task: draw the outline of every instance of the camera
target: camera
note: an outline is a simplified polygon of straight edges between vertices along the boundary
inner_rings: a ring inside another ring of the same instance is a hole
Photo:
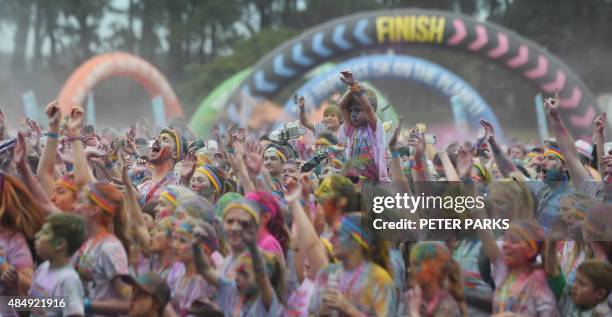
[[[281,125],[274,131],[270,133],[269,138],[274,141],[287,141],[291,140],[296,139],[305,134],[305,130],[302,128],[300,128],[300,124],[298,120],[293,122],[285,123],[281,123]]]
[[[315,150],[315,155],[302,165],[301,170],[302,173],[310,172],[311,170],[315,168],[319,165],[327,158],[329,154],[329,150],[328,147],[320,147]]]

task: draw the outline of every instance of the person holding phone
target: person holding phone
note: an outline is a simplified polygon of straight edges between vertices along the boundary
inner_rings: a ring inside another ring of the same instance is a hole
[[[373,180],[386,182],[390,181],[387,172],[387,163],[385,158],[386,150],[385,132],[381,120],[376,116],[377,98],[373,90],[367,88],[361,83],[356,80],[350,71],[343,71],[341,80],[350,87],[338,102],[343,115],[344,122],[339,133],[339,138],[340,142],[346,150],[345,155],[347,160],[358,159],[368,166],[364,170],[374,172],[374,176],[369,176]]]

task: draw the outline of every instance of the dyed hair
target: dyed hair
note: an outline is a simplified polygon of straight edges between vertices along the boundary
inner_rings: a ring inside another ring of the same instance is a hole
[[[130,248],[130,240],[128,234],[128,225],[127,212],[124,203],[126,200],[123,194],[113,185],[109,183],[98,182],[94,183],[91,183],[85,188],[92,187],[95,191],[101,195],[103,199],[113,204],[114,208],[111,212],[104,211],[102,214],[107,225],[112,229],[111,231],[121,242],[126,251],[129,252]],[[99,204],[90,197],[90,199],[93,203],[102,208]]]
[[[446,246],[439,242],[419,242],[412,247],[410,254],[410,260],[421,261],[422,273],[429,279],[434,278],[438,278],[440,285],[448,291],[458,303],[460,307],[463,316],[467,316],[467,307],[465,301],[464,291],[461,273],[461,267],[456,261],[452,259],[450,252]]]
[[[65,240],[67,244],[67,255],[69,256],[75,253],[80,247],[85,240],[86,236],[86,229],[85,220],[79,215],[68,213],[56,213],[48,216],[45,223],[48,223],[54,239],[60,238]]]
[[[604,261],[594,260],[586,260],[578,267],[578,271],[586,276],[594,286],[595,289],[604,289],[606,292],[606,299],[612,290],[612,264]]]
[[[282,247],[284,254],[287,254],[290,244],[290,234],[285,224],[284,214],[276,197],[270,193],[262,191],[258,191],[256,192],[250,192],[245,194],[245,198],[258,204],[262,213],[269,213],[271,216],[269,222],[267,223],[266,228],[271,235],[275,237]]]
[[[181,201],[180,201],[178,206],[176,210],[185,212],[188,216],[196,219],[200,219],[209,223],[215,222],[215,214],[213,206],[209,201],[202,197],[198,196],[194,196]]]
[[[40,230],[44,222],[45,214],[41,206],[22,182],[14,176],[5,174],[0,170],[0,226],[8,230],[13,229],[22,233],[29,239],[34,239],[35,234]]]
[[[198,196],[192,190],[186,187],[178,185],[168,185],[165,189],[160,195],[159,197],[167,200],[173,204],[176,208],[182,201]]]

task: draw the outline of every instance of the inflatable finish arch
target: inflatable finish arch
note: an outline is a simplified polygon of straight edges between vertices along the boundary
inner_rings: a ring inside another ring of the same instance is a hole
[[[137,56],[126,53],[112,53],[110,54],[98,55],[88,60],[73,72],[62,88],[58,97],[58,101],[63,115],[68,115],[73,105],[83,105],[87,95],[97,84],[111,77],[126,77],[136,81],[146,90],[151,97],[162,96],[164,100],[165,112],[168,119],[180,117],[185,117],[180,103],[172,88],[166,79],[154,66]]]
[[[487,22],[479,22],[469,17],[440,11],[412,9],[376,11],[339,18],[318,26],[286,43],[264,57],[256,66],[242,88],[245,92],[262,97],[272,97],[293,79],[326,60],[340,57],[355,50],[403,45],[427,44],[450,49],[457,49],[497,63],[530,81],[531,84],[544,93],[551,94],[558,90],[561,97],[562,114],[568,121],[570,129],[580,135],[591,136],[590,126],[597,113],[596,101],[592,94],[577,75],[561,61],[536,44],[503,27]]]
[[[478,127],[480,118],[484,118],[492,123],[499,135],[503,139],[502,130],[497,118],[491,108],[477,92],[470,85],[455,74],[438,65],[419,58],[403,55],[373,55],[362,57],[354,58],[342,63],[312,79],[297,90],[297,94],[305,97],[306,107],[317,106],[333,92],[342,90],[346,85],[339,80],[339,71],[346,69],[351,69],[358,79],[365,80],[372,80],[386,78],[392,78],[415,81],[451,99],[456,96],[463,106],[470,127]],[[294,117],[297,117],[296,108],[292,99],[285,102],[284,111]]]

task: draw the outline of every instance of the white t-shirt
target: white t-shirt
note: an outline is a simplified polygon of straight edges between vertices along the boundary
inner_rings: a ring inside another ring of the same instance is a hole
[[[66,307],[60,311],[33,311],[30,316],[63,316],[84,315],[84,306],[83,302],[84,296],[84,291],[77,272],[72,266],[68,265],[58,268],[50,268],[50,262],[46,261],[40,265],[34,274],[28,295],[39,298],[64,297],[65,301]]]

